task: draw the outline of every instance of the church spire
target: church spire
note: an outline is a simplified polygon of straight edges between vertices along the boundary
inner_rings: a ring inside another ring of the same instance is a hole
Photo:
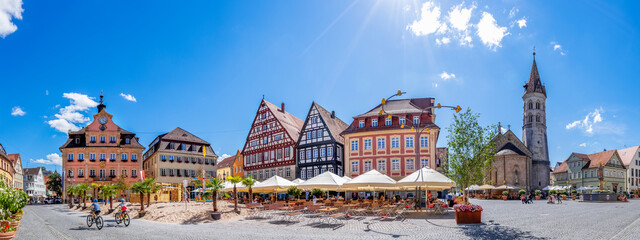
[[[104,105],[103,97],[103,93],[101,89],[101,91],[99,105],[97,106],[98,112],[100,112],[107,107],[105,106],[107,105]]]
[[[535,49],[534,47],[533,57],[533,61],[532,65],[529,79],[527,83],[523,86],[525,89],[525,94],[535,92],[541,93],[545,95],[546,97],[546,90],[540,79],[540,76],[538,71],[537,64],[535,58],[536,52],[535,54]]]

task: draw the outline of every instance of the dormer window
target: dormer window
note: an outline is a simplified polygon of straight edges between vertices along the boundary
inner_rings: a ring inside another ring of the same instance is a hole
[[[125,144],[130,144],[130,138],[126,138],[125,140]]]
[[[75,143],[78,144],[80,143],[80,138],[75,138]]]
[[[420,123],[420,117],[418,116],[414,116],[413,119],[413,124],[415,125],[419,125]]]
[[[391,126],[392,122],[392,118],[388,118],[388,116],[385,120],[385,125],[387,126]]]
[[[399,120],[399,124],[402,125],[406,124],[406,119],[404,117],[400,117]]]
[[[364,128],[365,124],[365,121],[364,120],[360,120],[359,123],[359,128]]]
[[[373,127],[377,127],[378,125],[378,119],[372,119],[371,126]]]

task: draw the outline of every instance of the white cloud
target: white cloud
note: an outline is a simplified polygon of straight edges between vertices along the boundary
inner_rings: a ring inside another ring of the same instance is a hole
[[[582,143],[578,145],[581,147],[585,147],[588,145],[586,143]]]
[[[450,43],[450,38],[444,37],[443,37],[439,39],[436,39],[436,44],[439,45],[446,45]]]
[[[457,77],[452,73],[448,73],[444,71],[439,75],[441,79],[446,80],[453,78]]]
[[[509,18],[511,18],[515,17],[515,16],[519,11],[519,9],[515,7],[513,7],[509,12]]]
[[[431,34],[437,31],[441,27],[441,23],[439,19],[441,14],[440,7],[436,6],[433,2],[425,2],[421,9],[420,16],[419,20],[416,20],[410,25],[406,27],[411,30],[416,36],[423,36]]]
[[[562,56],[566,55],[566,51],[564,49],[563,51],[562,45],[558,44],[560,43],[554,42],[550,42],[550,45],[552,45],[554,51],[558,51]]]
[[[39,159],[33,160],[35,159],[30,159],[31,162],[44,164],[51,165],[62,165],[62,160],[61,156],[56,153],[51,153],[46,156],[46,159]]]
[[[600,109],[595,109],[594,111],[587,114],[583,120],[580,120],[574,121],[566,125],[565,128],[568,130],[576,128],[584,130],[586,134],[592,135],[594,131],[594,125],[603,122],[603,117],[602,119],[601,113],[604,112],[602,108],[598,108]]]
[[[17,106],[14,106],[12,109],[11,115],[14,116],[23,116],[27,113],[23,111],[21,107]]]
[[[12,18],[18,19],[22,19],[22,11],[23,13],[22,4],[23,4],[22,0],[2,0],[0,3],[0,37],[4,38],[8,35],[11,34],[17,30],[17,26],[12,22]]]
[[[454,6],[448,14],[448,20],[452,27],[460,31],[464,31],[471,27],[471,24],[469,24],[470,19],[472,14],[472,12],[476,7],[475,5],[468,8],[463,8],[463,6],[464,2],[459,5]]]
[[[99,104],[93,100],[94,99],[84,94],[76,93],[64,93],[63,96],[65,98],[70,99],[70,105],[60,109],[58,114],[53,115],[57,118],[52,120],[46,121],[50,126],[61,132],[66,133],[69,131],[76,131],[81,128],[75,125],[77,123],[84,123],[90,120],[90,118],[85,116],[82,112],[86,112],[90,108],[95,107]]]
[[[482,17],[477,25],[478,31],[477,29],[477,34],[480,38],[483,43],[484,44],[491,49],[495,51],[497,47],[501,47],[501,42],[503,38],[509,34],[506,27],[500,27],[494,18],[491,14],[487,12],[483,12]]]
[[[229,157],[231,157],[231,155],[227,154],[223,154],[218,157],[218,162],[220,162],[225,159]]]
[[[523,17],[523,18],[517,21],[516,21],[520,29],[522,29],[522,28],[527,26],[526,23],[527,21],[525,17]]]
[[[127,94],[121,93],[120,96],[122,96],[125,100],[133,102],[137,102],[136,98],[132,95],[131,94]]]

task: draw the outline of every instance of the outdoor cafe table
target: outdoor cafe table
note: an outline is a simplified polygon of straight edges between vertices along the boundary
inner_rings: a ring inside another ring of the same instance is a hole
[[[292,207],[282,207],[278,209],[280,210],[287,211],[295,209]]]
[[[320,208],[322,209],[318,209],[317,211],[324,212],[332,212],[338,210],[338,208]]]

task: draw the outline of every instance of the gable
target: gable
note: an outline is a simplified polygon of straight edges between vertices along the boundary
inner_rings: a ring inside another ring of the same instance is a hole
[[[521,155],[531,157],[532,153],[528,149],[510,129],[506,133],[502,134],[502,133],[498,134],[494,140],[495,145],[497,152],[507,149],[511,150]]]

